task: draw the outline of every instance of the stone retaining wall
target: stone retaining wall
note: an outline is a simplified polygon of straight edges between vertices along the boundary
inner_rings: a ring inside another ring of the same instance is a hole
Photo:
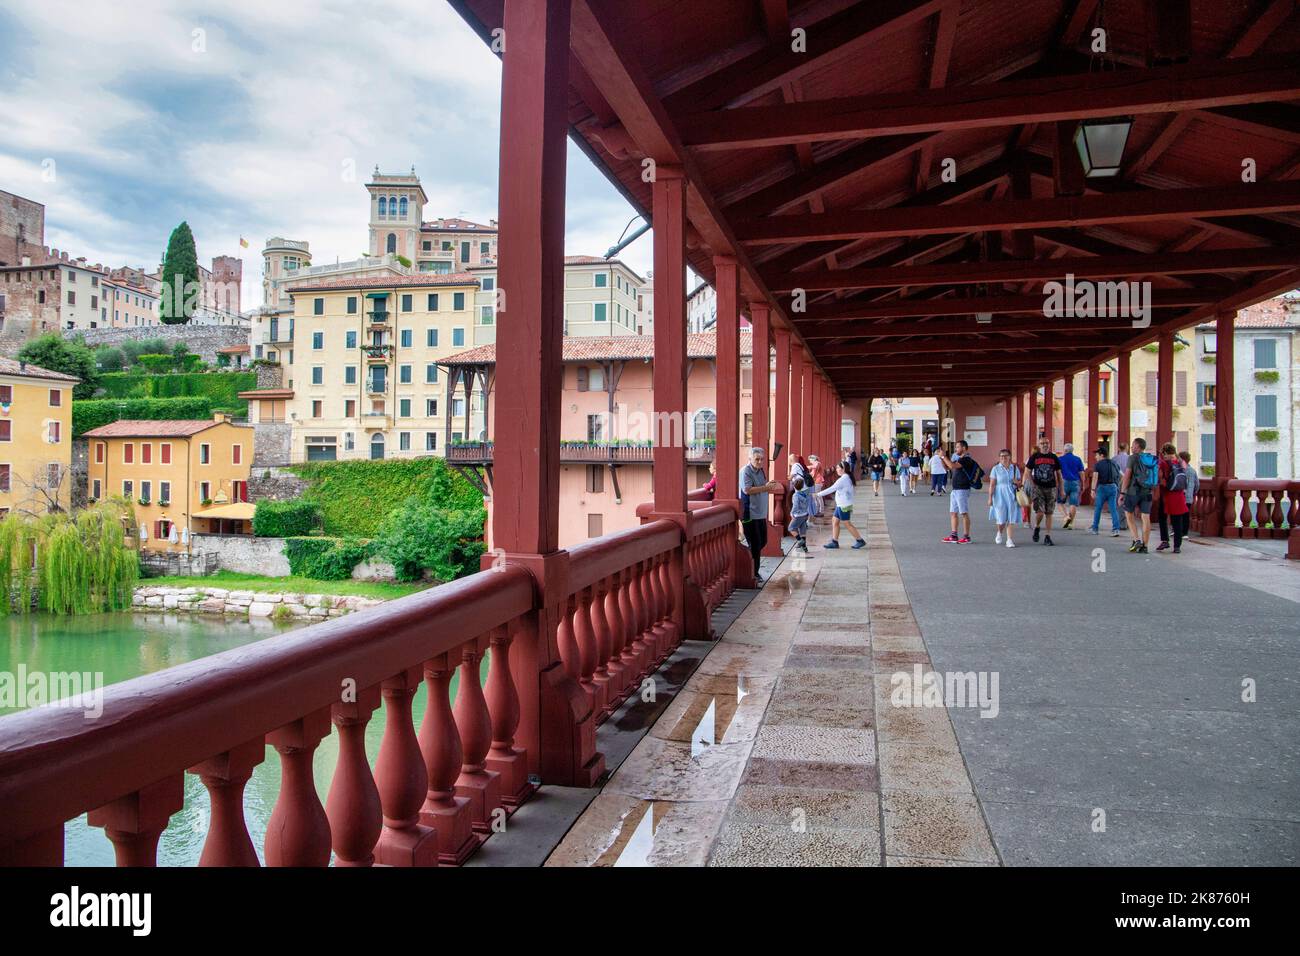
[[[205,326],[205,325],[185,324],[122,328],[107,328],[63,330],[63,337],[82,336],[90,349],[105,345],[119,346],[126,341],[135,341],[162,338],[172,342],[183,341],[192,353],[199,354],[205,363],[216,364],[217,349],[248,343],[249,331],[245,328],[230,326]]]
[[[285,616],[294,619],[322,619],[338,617],[352,612],[375,607],[383,603],[382,599],[315,594],[258,592],[204,586],[184,587],[144,585],[134,590],[133,609],[144,611],[164,610],[267,618]]]

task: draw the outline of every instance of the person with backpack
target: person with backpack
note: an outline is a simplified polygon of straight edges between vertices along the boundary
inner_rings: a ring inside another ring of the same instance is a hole
[[[955,443],[956,458],[951,458],[941,450],[943,461],[953,479],[952,490],[950,494],[950,534],[941,540],[945,543],[971,544],[970,532],[969,499],[971,491],[980,489],[985,472],[969,454],[969,447],[966,441],[960,440]],[[962,532],[959,536],[959,521],[962,526]]]
[[[834,495],[835,508],[833,513],[831,539],[822,546],[827,549],[839,549],[838,538],[841,526],[847,528],[856,540],[851,549],[862,549],[866,547],[865,539],[851,521],[855,485],[848,461],[841,461],[837,467],[837,477],[830,487],[815,493],[822,497]]]
[[[1199,476],[1196,469],[1192,466],[1189,452],[1185,450],[1179,453],[1180,458],[1186,467],[1187,475],[1187,488],[1186,499],[1189,506],[1189,510],[1194,503],[1196,494],[1199,489]]]
[[[1121,521],[1118,506],[1118,485],[1122,473],[1114,461],[1107,456],[1106,447],[1097,447],[1094,453],[1095,460],[1091,480],[1091,488],[1094,499],[1094,512],[1090,534],[1099,535],[1099,525],[1104,509],[1109,508],[1111,519],[1111,537],[1119,537]]]
[[[1187,537],[1190,515],[1187,499],[1188,469],[1180,457],[1174,444],[1166,443],[1161,447],[1160,476],[1160,528],[1162,541],[1157,551],[1169,550],[1168,530],[1172,525],[1173,539],[1173,553],[1181,553],[1181,542]]]
[[[1046,435],[1039,437],[1038,448],[1028,458],[1024,470],[1029,479],[1026,483],[1035,517],[1032,540],[1037,543],[1040,539],[1040,527],[1046,518],[1046,531],[1042,543],[1047,546],[1053,546],[1051,535],[1053,515],[1056,503],[1062,496],[1062,470],[1060,458],[1050,451],[1051,443]]]
[[[1154,495],[1159,482],[1159,464],[1155,456],[1147,452],[1145,440],[1141,437],[1133,439],[1127,467],[1121,480],[1120,493],[1132,538],[1129,553],[1147,554],[1151,527],[1151,514]]]
[[[989,494],[989,517],[998,527],[994,544],[1001,544],[1005,532],[1005,548],[1015,548],[1012,538],[1012,530],[1020,514],[1020,505],[1016,493],[1022,482],[1022,472],[1012,461],[1011,451],[1003,448],[999,453],[999,463],[992,468],[989,474],[990,479]]]

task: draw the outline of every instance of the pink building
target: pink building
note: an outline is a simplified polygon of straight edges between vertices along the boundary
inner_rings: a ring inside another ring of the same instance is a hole
[[[638,525],[636,506],[653,499],[652,435],[654,431],[653,340],[649,335],[564,339],[564,372],[561,433],[560,500],[560,547],[568,547],[585,540]],[[692,487],[701,488],[708,480],[717,438],[715,334],[688,335],[687,413],[679,425],[687,448],[688,480]],[[458,381],[468,384],[471,391],[487,390],[487,442],[447,443],[447,460],[483,489],[491,513],[496,346],[486,345],[450,356],[441,363],[449,367],[452,389]],[[753,435],[752,396],[752,335],[747,331],[740,334],[740,466],[746,457]]]

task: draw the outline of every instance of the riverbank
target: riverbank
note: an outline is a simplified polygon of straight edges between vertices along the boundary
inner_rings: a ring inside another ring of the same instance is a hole
[[[212,587],[243,591],[357,596],[387,600],[401,597],[432,586],[429,582],[400,583],[388,581],[354,580],[326,580],[296,576],[259,575],[222,570],[202,577],[184,576],[164,576],[139,579],[138,587],[161,587],[184,588],[193,586]]]
[[[387,600],[420,590],[422,585],[399,585],[381,582],[324,581],[302,578],[278,578],[225,573],[202,578],[174,577],[147,579],[134,592],[133,609],[137,611],[167,611],[282,620],[326,619],[377,606]]]

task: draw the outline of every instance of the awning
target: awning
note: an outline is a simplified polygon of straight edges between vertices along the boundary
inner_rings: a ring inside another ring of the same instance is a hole
[[[372,293],[367,293],[365,297],[369,299],[386,299],[390,293],[384,292],[370,292]]]
[[[194,513],[193,517],[211,519],[244,520],[253,520],[256,504],[249,502],[236,502],[228,504],[215,506],[203,511]]]

